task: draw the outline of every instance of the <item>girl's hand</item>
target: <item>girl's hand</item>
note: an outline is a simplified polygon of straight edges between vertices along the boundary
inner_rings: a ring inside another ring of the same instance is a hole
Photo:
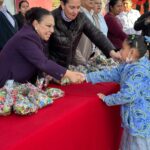
[[[98,93],[97,95],[103,102],[104,100],[105,95],[101,93]]]

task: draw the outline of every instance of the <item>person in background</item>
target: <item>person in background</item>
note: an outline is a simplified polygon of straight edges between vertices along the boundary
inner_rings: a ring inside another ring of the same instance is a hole
[[[29,7],[29,2],[25,0],[23,0],[19,2],[19,13],[15,15],[14,16],[17,22],[18,26],[19,29],[23,28],[22,27],[25,23],[25,13],[28,11]]]
[[[0,52],[4,46],[11,37],[16,33],[18,29],[17,24],[14,18],[11,14],[7,9],[5,5],[4,4],[4,0],[0,0]]]
[[[132,9],[132,0],[123,0],[123,3],[124,7],[123,12],[122,12],[117,16],[119,19],[123,27],[123,31],[128,35],[132,34],[136,34],[140,35],[141,33],[140,31],[136,31],[134,28],[134,24],[137,19],[141,16],[139,11],[134,9]]]
[[[149,5],[149,0],[139,0],[135,1],[136,3],[136,9],[140,11],[140,12],[147,13],[149,11],[149,7],[150,3]]]
[[[53,77],[58,80],[60,80],[64,77],[67,77],[73,83],[80,83],[83,77],[81,73],[75,72],[70,71],[63,67],[50,60],[45,56],[44,51],[43,41],[48,41],[49,38],[54,31],[54,19],[50,12],[48,10],[38,7],[34,7],[36,8],[31,8],[26,14],[26,16],[27,24],[22,27],[22,29],[17,32],[8,42],[2,50],[0,54],[0,71],[1,69],[0,78],[0,87],[4,86],[6,81],[9,80],[13,80],[22,83],[28,82],[35,83],[35,77],[39,74],[45,73],[52,76]]]
[[[150,12],[146,12],[148,13],[145,13],[139,17],[136,21],[134,25],[134,29],[138,31],[141,31],[143,36],[145,36],[145,38],[146,38],[150,37]],[[148,50],[150,50],[150,46],[149,42],[147,42],[147,40],[146,39],[147,44],[148,44]]]
[[[115,48],[112,44],[103,33],[96,28],[93,24],[86,16],[84,13],[80,12],[81,1],[79,0],[61,0],[61,4],[60,7],[52,11],[53,17],[54,15],[55,24],[55,28],[54,32],[50,38],[49,41],[49,49],[48,47],[49,54],[49,58],[50,58],[59,64],[65,67],[67,67],[71,64],[72,64],[78,44],[82,34],[83,33],[99,48],[102,50],[105,55],[110,56],[114,58],[120,58],[120,54],[115,52]]]
[[[112,43],[113,43],[117,50],[120,50],[122,48],[122,44],[125,39],[127,36],[125,32],[123,31],[123,27],[120,21],[116,16],[122,11],[123,5],[122,0],[110,0],[109,5],[109,11],[105,16],[105,20],[108,27],[108,37]]]
[[[145,56],[146,52],[147,52],[147,48],[144,41],[144,37],[140,35],[129,35],[127,39],[123,43],[123,47],[120,51],[121,56],[124,63],[120,64],[120,66],[111,70],[106,69],[106,70],[90,73],[86,75],[86,80],[93,83],[104,82],[110,82],[114,81],[115,82],[120,83],[120,91],[114,94],[106,96],[102,93],[98,93],[98,97],[109,106],[121,105],[122,127],[123,125],[124,131],[122,137],[120,148],[119,150],[149,150],[150,146],[150,130],[149,126],[150,122],[150,85],[150,62],[147,56]]]
[[[83,32],[79,42],[76,50],[75,55],[73,59],[73,64],[76,65],[85,65],[87,64],[89,60],[91,55],[94,53],[95,53],[96,46],[92,43],[90,39],[89,39]],[[81,6],[80,11],[84,13],[93,24],[95,25],[95,23],[93,17],[93,12],[94,0],[82,0],[81,2]]]
[[[136,21],[134,25],[134,29],[138,31],[142,31],[142,35],[145,36],[145,35],[150,36],[150,12],[148,12],[144,14],[139,17]]]
[[[93,11],[94,9],[94,15],[93,15],[95,22],[98,22],[99,26],[99,28],[103,33],[104,34],[107,36],[108,30],[108,28],[103,15],[101,14],[102,6],[102,1],[100,0],[94,0],[94,6]]]
[[[73,65],[69,65],[69,69],[74,71],[78,71],[84,73],[92,71],[94,71],[102,69],[104,67],[115,67],[116,64],[117,66],[117,62],[116,62],[111,58],[108,59],[99,48],[95,46],[87,36],[83,33],[81,37],[78,45],[76,51],[73,63]],[[99,20],[97,14],[94,15],[94,10],[93,12],[95,1],[95,0],[86,0],[82,0],[81,7],[82,5],[81,10],[90,20],[97,28],[97,29],[101,30],[99,21],[100,21],[102,26],[102,20]],[[103,21],[105,22],[104,18],[103,16]],[[96,1],[100,1],[98,0],[96,0]],[[105,36],[107,36],[106,34]],[[105,24],[106,26],[106,23]]]

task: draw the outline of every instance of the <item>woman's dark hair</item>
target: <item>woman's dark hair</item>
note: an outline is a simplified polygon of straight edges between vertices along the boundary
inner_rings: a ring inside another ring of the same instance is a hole
[[[109,9],[109,11],[111,11],[111,7],[114,7],[117,3],[119,0],[110,0],[109,5],[108,3]]]
[[[69,2],[67,1],[69,0],[59,0],[61,1],[65,4],[64,5]]]
[[[126,41],[131,48],[136,48],[138,50],[140,57],[140,58],[144,56],[145,55],[147,51],[147,47],[145,41],[144,42],[144,37],[140,35],[131,34],[133,35],[128,35],[127,39],[126,40]]]
[[[32,8],[26,12],[25,16],[27,24],[32,24],[34,20],[37,20],[39,22],[42,20],[43,16],[48,15],[52,15],[51,12],[46,9],[39,7],[34,7]]]
[[[22,3],[26,2],[29,6],[29,2],[26,0],[21,0],[19,3],[19,10],[21,8],[22,4]]]

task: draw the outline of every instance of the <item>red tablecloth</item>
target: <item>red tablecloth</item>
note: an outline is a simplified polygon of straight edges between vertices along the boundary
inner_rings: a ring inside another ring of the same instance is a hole
[[[80,85],[71,85],[62,87],[58,86],[50,85],[53,87],[59,87],[65,91],[65,97],[55,101],[52,105],[46,107],[38,111],[38,113],[33,115],[27,116],[18,116],[14,114],[6,117],[0,117],[0,150],[117,150],[119,144],[121,132],[120,121],[119,107],[108,107],[102,102],[98,98],[96,94],[99,92],[101,92],[105,94],[109,94],[118,91],[119,87],[116,83],[103,83],[94,85],[85,83]]]

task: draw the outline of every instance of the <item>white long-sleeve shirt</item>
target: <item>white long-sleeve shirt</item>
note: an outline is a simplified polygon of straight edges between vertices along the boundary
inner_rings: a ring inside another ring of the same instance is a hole
[[[105,17],[101,15],[101,13],[98,14],[98,20],[99,18],[98,22],[99,21],[101,31],[107,36],[108,30],[108,28],[106,22],[104,18]]]
[[[15,22],[11,15],[9,14],[5,5],[3,4],[4,5],[0,6],[0,10],[5,16],[11,24],[14,28],[15,26]]]
[[[119,20],[120,20],[122,25],[123,25],[123,30],[126,34],[130,35],[128,34],[136,34],[140,35],[141,33],[141,31],[138,31],[134,30],[134,24],[136,20],[140,17],[140,12],[138,10],[132,9],[128,12],[124,12],[124,11],[122,12],[117,16]]]

